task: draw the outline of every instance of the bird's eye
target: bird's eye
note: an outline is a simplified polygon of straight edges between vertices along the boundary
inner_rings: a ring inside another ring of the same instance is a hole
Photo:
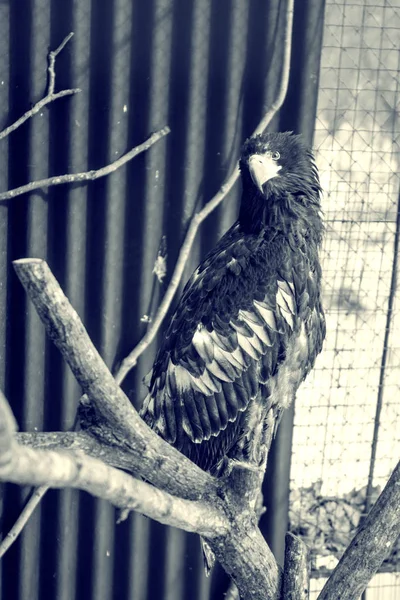
[[[278,151],[274,151],[276,152],[273,152],[271,158],[275,161],[279,160],[280,156],[280,153]]]

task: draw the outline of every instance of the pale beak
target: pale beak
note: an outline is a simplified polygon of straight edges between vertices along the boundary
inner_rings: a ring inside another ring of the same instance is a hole
[[[248,160],[249,169],[252,180],[260,191],[263,192],[263,185],[268,181],[276,176],[282,167],[270,157],[263,155],[251,155]]]

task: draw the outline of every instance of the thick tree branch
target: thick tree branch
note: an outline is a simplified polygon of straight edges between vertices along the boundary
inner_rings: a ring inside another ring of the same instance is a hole
[[[57,49],[49,53],[48,80],[48,87],[47,94],[28,111],[16,121],[4,130],[0,132],[0,140],[4,139],[29,119],[39,112],[48,104],[60,98],[78,93],[81,91],[79,88],[69,89],[54,93],[55,83],[55,62],[58,55],[72,37],[73,33],[71,32],[63,41]],[[5,199],[2,194],[0,199]]]
[[[308,600],[310,587],[309,558],[309,551],[305,543],[298,537],[291,533],[287,533],[285,539],[285,558],[283,578],[282,595],[284,600]]]
[[[90,456],[100,459],[108,465],[123,469],[134,475],[139,475],[132,464],[132,454],[125,448],[100,443],[99,440],[88,432],[83,431],[78,433],[74,432],[32,432],[16,433],[15,437],[18,443],[34,448],[49,449],[59,449],[75,451],[79,450]],[[18,518],[6,536],[1,540],[0,547],[0,558],[5,554],[10,547],[16,540],[36,508],[49,488],[46,484],[33,490],[32,494],[25,505]]]
[[[16,446],[13,450],[13,459],[6,469],[4,464],[0,470],[0,480],[26,485],[46,485],[53,488],[71,487],[83,490],[105,500],[120,508],[137,511],[162,523],[207,536],[224,535],[228,528],[228,522],[222,513],[206,503],[181,499],[105,464],[100,460],[82,454],[78,456],[65,452],[35,449],[28,447]]]
[[[358,532],[347,549],[319,595],[317,600],[352,600],[360,596],[384,560],[391,552],[393,545],[400,535],[400,462],[399,462],[387,484]]]
[[[41,188],[68,183],[80,183],[88,181],[93,181],[99,178],[106,176],[120,168],[139,154],[147,150],[153,145],[169,133],[170,129],[167,126],[154,133],[143,143],[135,147],[115,161],[97,170],[92,170],[85,172],[55,176],[48,178],[31,182],[27,184],[0,194],[0,201],[8,200],[25,193]]]
[[[180,250],[177,262],[169,284],[162,301],[149,329],[139,343],[122,362],[115,376],[116,381],[120,384],[129,372],[136,364],[139,357],[148,347],[152,342],[157,334],[169,309],[180,282],[194,241],[198,230],[203,221],[215,210],[224,199],[237,181],[239,176],[239,165],[237,162],[234,169],[215,196],[197,213],[191,219],[184,241]],[[290,67],[293,14],[294,0],[288,0],[285,23],[284,38],[284,51],[280,86],[276,98],[264,115],[252,135],[262,133],[282,106],[286,96],[288,87]]]
[[[80,451],[91,457],[99,459],[111,466],[127,471],[136,476],[140,475],[132,461],[132,454],[128,448],[117,445],[112,445],[101,443],[101,441],[87,431],[82,431],[78,432],[27,432],[17,433],[15,436],[16,441],[21,445],[43,450],[47,449],[58,450]]]
[[[253,514],[251,519],[246,515],[237,515],[227,536],[221,538],[207,539],[218,560],[235,583],[239,591],[241,600],[281,600],[281,573],[273,555],[255,522]]]
[[[202,498],[206,493],[215,491],[215,480],[154,433],[142,420],[124,393],[115,381],[90,339],[76,312],[72,307],[45,262],[38,259],[24,259],[13,262],[15,269],[46,328],[49,335],[59,349],[95,409],[98,420],[98,433],[110,444],[125,447],[131,454],[132,463],[141,475],[158,487],[192,500]]]
[[[57,488],[71,487],[83,490],[108,501],[120,508],[137,511],[160,522],[209,537],[226,535],[229,528],[229,523],[224,513],[205,501],[200,502],[181,499],[105,464],[102,460],[90,457],[81,452],[77,453],[49,449],[43,450],[17,444],[12,435],[12,427],[3,427],[0,437],[0,444],[4,447],[6,442],[10,443],[8,450],[2,458],[0,466],[0,480],[26,485],[44,485]],[[10,408],[3,395],[0,400],[0,422],[10,423],[4,416],[10,415]]]

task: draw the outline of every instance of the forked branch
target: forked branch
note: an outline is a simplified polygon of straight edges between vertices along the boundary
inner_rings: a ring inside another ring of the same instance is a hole
[[[0,422],[5,423],[0,432],[0,446],[6,449],[0,464],[0,479],[22,485],[44,485],[54,488],[62,488],[69,487],[84,490],[98,497],[109,501],[115,506],[129,510],[135,510],[162,523],[177,527],[209,537],[226,535],[229,528],[229,523],[223,512],[205,501],[192,501],[179,498],[131,476],[81,452],[68,452],[60,450],[44,450],[19,445],[13,436],[10,406],[2,394],[0,400]]]
[[[0,140],[4,139],[24,123],[42,110],[47,105],[63,97],[81,92],[80,88],[66,89],[56,93],[54,92],[55,86],[55,77],[56,79],[55,66],[56,58],[73,36],[73,31],[65,37],[65,38],[56,50],[50,52],[48,57],[49,61],[48,70],[48,87],[46,95],[39,101],[28,111],[12,124],[2,131],[0,133]]]
[[[127,397],[115,381],[89,337],[79,317],[64,294],[45,261],[38,259],[21,259],[13,263],[18,277],[25,288],[47,330],[48,334],[60,351],[95,410],[97,422],[96,427],[99,436],[104,435],[111,436],[115,443],[128,448],[132,453],[132,460],[141,475],[159,487],[189,499],[197,499],[204,496],[207,491],[215,488],[214,479],[191,462],[147,427],[138,414]]]
[[[152,146],[168,134],[171,129],[167,126],[154,133],[146,140],[141,144],[135,147],[115,161],[99,169],[78,173],[68,174],[46,178],[41,180],[36,180],[27,184],[0,194],[0,201],[8,200],[25,193],[31,192],[37,189],[69,183],[82,183],[95,180],[108,175],[113,172],[119,169],[141,153],[148,150]]]

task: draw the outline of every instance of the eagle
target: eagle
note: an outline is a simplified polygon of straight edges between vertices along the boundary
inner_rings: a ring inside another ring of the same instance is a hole
[[[167,328],[152,369],[146,379],[148,390],[140,414],[149,426],[201,468],[218,476],[227,464],[265,469],[267,416],[272,409],[276,429],[282,412],[293,400],[300,384],[310,371],[322,346],[326,330],[321,298],[321,272],[319,252],[324,230],[321,211],[321,190],[318,173],[313,155],[300,136],[286,132],[260,134],[244,142],[239,163],[242,186],[242,195],[238,219],[201,263],[190,278]]]

